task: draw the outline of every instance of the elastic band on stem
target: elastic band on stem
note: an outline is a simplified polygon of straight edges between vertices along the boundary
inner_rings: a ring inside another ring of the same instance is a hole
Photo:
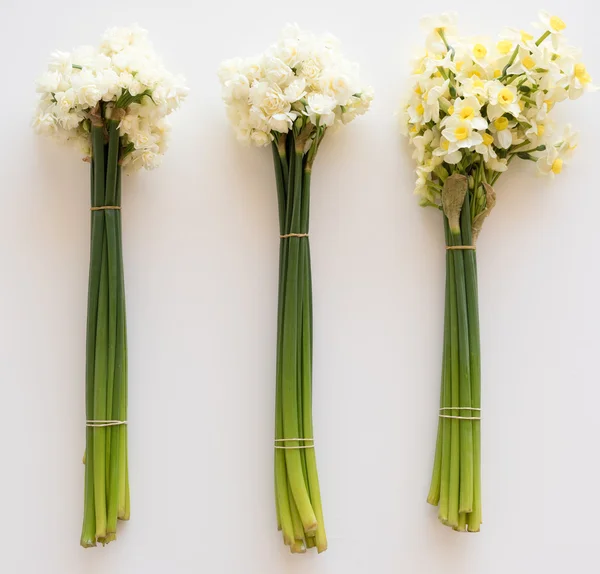
[[[108,210],[121,210],[121,206],[99,206],[95,207],[90,207],[91,211]]]
[[[474,250],[477,248],[473,245],[459,245],[455,246],[446,246],[446,250]]]
[[[481,420],[480,416],[476,417],[474,416],[472,417],[458,416],[441,414],[440,412],[439,417],[444,418],[462,420]],[[469,407],[442,407],[438,410],[442,411],[451,410],[465,410],[472,411],[481,412],[481,408]]]
[[[276,449],[305,449],[314,448],[314,438],[291,438],[289,439],[283,438],[281,439],[274,439],[275,444],[274,447]],[[287,446],[276,444],[279,442],[289,442],[287,441],[311,442],[312,444],[307,445]]]
[[[96,428],[116,426],[123,425],[128,425],[127,421],[109,420],[87,420],[86,423],[86,427]]]

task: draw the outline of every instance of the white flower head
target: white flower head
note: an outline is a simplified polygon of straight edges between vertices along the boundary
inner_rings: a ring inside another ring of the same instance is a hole
[[[474,130],[472,123],[470,121],[461,119],[457,117],[451,117],[445,125],[442,134],[446,140],[450,142],[449,149],[449,153],[461,149],[465,149],[473,148],[481,143],[483,139],[481,134]]]
[[[534,23],[534,26],[550,33],[551,34],[560,34],[566,29],[566,25],[564,21],[559,17],[555,15],[552,15],[546,11],[540,9],[539,14],[539,22]]]
[[[519,103],[519,95],[515,86],[511,84],[506,85],[497,80],[488,83],[489,104],[488,105],[487,114],[490,121],[493,121],[506,113],[513,115],[516,119],[520,115],[521,111]]]
[[[158,166],[166,148],[168,129],[166,116],[177,109],[188,93],[182,79],[174,76],[165,69],[148,40],[146,31],[136,25],[130,28],[114,28],[107,31],[99,47],[83,46],[69,53],[56,51],[51,56],[47,71],[38,81],[40,96],[40,107],[34,122],[37,130],[54,136],[60,141],[74,143],[88,155],[90,144],[90,118],[100,110],[109,118],[117,108],[122,108],[124,115],[119,124],[122,148],[128,150],[121,162],[130,169],[144,167],[150,169]],[[237,87],[232,85],[232,98]]]
[[[314,125],[321,125],[329,127],[335,122],[335,110],[337,103],[334,97],[320,93],[314,93],[309,95],[307,99],[306,114]]]
[[[288,133],[298,118],[315,126],[331,128],[345,124],[367,111],[372,100],[372,90],[361,86],[358,80],[358,67],[343,57],[338,40],[329,35],[318,36],[302,30],[297,25],[288,25],[284,29],[278,42],[271,46],[262,56],[244,60],[239,58],[224,62],[219,70],[223,99],[227,107],[227,115],[240,140],[262,146],[271,142],[278,133]]]
[[[445,42],[443,41],[442,36],[448,41],[456,35],[456,24],[457,18],[456,13],[444,13],[440,15],[430,16],[426,16],[422,18],[420,24],[423,31],[427,34],[426,45],[428,49],[434,52],[443,52],[446,48]]]
[[[473,96],[469,96],[465,98],[457,98],[454,103],[453,108],[453,113],[451,117],[470,123],[472,129],[479,130],[484,130],[487,128],[488,124],[487,120],[481,116],[481,105],[477,97]],[[442,125],[448,122],[445,119]]]
[[[494,141],[498,148],[507,149],[513,144],[514,134],[512,130],[515,126],[515,122],[510,121],[506,116],[502,116],[495,119],[490,125],[490,130],[494,137]]]
[[[560,174],[562,171],[565,163],[564,156],[559,147],[553,146],[549,146],[536,162],[539,173],[552,176]]]
[[[497,154],[494,148],[494,138],[488,133],[486,132],[482,134],[482,142],[476,146],[475,151],[481,155],[486,163],[496,159],[497,158]]]

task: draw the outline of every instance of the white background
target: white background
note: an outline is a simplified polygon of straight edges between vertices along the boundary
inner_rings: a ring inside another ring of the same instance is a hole
[[[517,166],[497,184],[498,204],[480,237],[479,258],[483,361],[483,471],[484,525],[480,535],[457,534],[437,523],[436,510],[426,504],[437,421],[443,304],[444,258],[441,218],[434,210],[421,210],[412,194],[413,164],[393,116],[410,70],[411,50],[423,41],[417,22],[424,12],[459,11],[464,33],[496,34],[502,26],[527,27],[542,6],[564,17],[570,41],[583,47],[591,74],[600,77],[598,12],[588,0],[539,4],[530,0],[412,4],[376,0],[356,4],[323,0],[195,3],[178,0],[106,0],[92,5],[3,0],[0,48],[2,54],[0,168],[0,571],[4,574],[192,574],[510,573],[593,571],[600,528],[598,441],[600,436],[598,362],[600,339],[600,197],[596,175],[600,127],[598,94],[558,107],[557,116],[581,129],[581,145],[570,166],[554,181],[537,178],[532,164]],[[34,83],[52,50],[97,42],[105,27],[138,22],[146,28],[170,69],[186,73],[192,92],[174,121],[172,145],[161,169],[127,178],[124,187],[124,236],[129,336],[132,520],[120,528],[116,544],[86,551],[79,547],[83,494],[85,320],[89,240],[88,166],[71,150],[34,136],[29,124],[35,102]],[[311,224],[315,312],[315,419],[319,467],[330,548],[324,555],[289,556],[275,528],[272,458],[278,236],[275,189],[270,151],[238,146],[225,119],[216,72],[221,59],[263,51],[287,21],[336,34],[378,94],[371,113],[326,140],[315,166]]]

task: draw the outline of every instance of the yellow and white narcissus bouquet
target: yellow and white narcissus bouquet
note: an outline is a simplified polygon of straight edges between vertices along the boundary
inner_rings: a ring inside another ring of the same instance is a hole
[[[329,35],[319,36],[300,30],[297,26],[287,26],[279,41],[258,57],[231,60],[223,63],[219,72],[227,113],[239,140],[272,148],[278,197],[280,240],[279,291],[276,378],[275,455],[275,487],[278,524],[285,542],[295,554],[315,546],[320,553],[327,547],[315,454],[312,415],[312,285],[308,234],[311,173],[316,154],[326,133],[334,127],[347,123],[368,110],[373,96],[371,89],[362,86],[358,78],[358,66],[343,58],[338,40]]]
[[[568,127],[556,136],[549,115],[556,103],[577,98],[594,88],[578,49],[568,45],[562,35],[566,25],[559,17],[541,11],[537,35],[522,30],[508,29],[493,41],[480,37],[468,38],[457,36],[454,16],[448,15],[423,19],[427,36],[425,53],[416,62],[409,96],[401,108],[403,130],[412,144],[417,165],[416,193],[422,206],[430,206],[443,211],[446,241],[446,290],[441,402],[434,468],[428,502],[439,507],[439,520],[457,530],[479,531],[481,522],[480,426],[481,422],[481,375],[475,241],[496,200],[493,186],[514,159],[534,161],[541,173],[553,176],[560,173],[576,146],[576,137]]]
[[[121,171],[156,167],[165,151],[169,127],[167,116],[178,107],[187,92],[183,82],[166,71],[148,41],[146,31],[138,27],[108,29],[98,48],[85,46],[70,52],[53,52],[46,72],[37,82],[40,99],[34,122],[37,131],[76,145],[91,164],[91,237],[86,356],[86,442],[84,512],[81,545],[87,547],[108,543],[116,538],[117,520],[128,520],[130,515],[127,444],[127,345],[122,241],[121,202]]]

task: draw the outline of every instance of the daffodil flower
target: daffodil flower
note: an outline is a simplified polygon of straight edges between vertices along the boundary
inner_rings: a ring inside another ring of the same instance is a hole
[[[578,132],[573,131],[571,124],[567,124],[564,129],[563,136],[560,142],[557,143],[557,146],[561,155],[564,157],[570,158],[575,150],[578,146],[579,140],[579,136]]]
[[[515,126],[516,122],[510,120],[504,116],[502,116],[491,122],[489,128],[493,135],[495,144],[498,147],[504,149],[508,149],[513,143],[514,134],[512,130]]]
[[[437,123],[440,119],[440,98],[448,94],[448,89],[449,81],[447,80],[438,85],[434,85],[427,91],[423,100],[424,114],[424,121],[427,122],[433,121]]]
[[[442,134],[446,140],[450,142],[448,151],[451,153],[459,149],[470,148],[474,147],[480,144],[483,140],[482,136],[474,129],[471,122],[452,116],[448,120]]]
[[[426,42],[427,49],[436,52],[442,52],[446,50],[446,45],[442,38],[442,34],[447,40],[451,40],[456,34],[456,23],[457,17],[456,13],[442,13],[444,14],[433,16],[426,16],[421,19],[420,24],[421,29],[427,35]]]
[[[482,142],[476,146],[475,151],[483,157],[485,163],[489,162],[492,159],[496,159],[497,157],[496,151],[494,149],[494,137],[486,132],[482,134]]]
[[[516,118],[520,115],[521,111],[519,104],[519,97],[517,89],[514,85],[506,85],[496,80],[488,83],[489,104],[487,110],[487,115],[490,121],[493,121],[506,113],[510,114]]]
[[[456,149],[453,151],[450,150],[450,146],[451,142],[447,139],[443,137],[440,142],[440,146],[433,151],[433,155],[442,159],[446,163],[450,165],[454,165],[460,162],[462,158],[462,153],[460,149]]]
[[[469,96],[465,98],[456,98],[453,108],[453,113],[451,117],[459,119],[470,123],[473,130],[484,130],[487,128],[488,124],[487,120],[481,116],[481,105],[477,97],[473,96]],[[450,116],[443,120],[442,125],[447,124]]]
[[[426,130],[423,134],[415,137],[411,140],[416,150],[413,153],[413,159],[416,159],[419,164],[423,163],[426,153],[426,149],[428,145],[433,141],[434,135],[432,130]]]
[[[565,164],[564,157],[564,153],[562,153],[560,149],[555,146],[549,146],[536,163],[539,173],[552,176],[557,175],[561,173]]]

